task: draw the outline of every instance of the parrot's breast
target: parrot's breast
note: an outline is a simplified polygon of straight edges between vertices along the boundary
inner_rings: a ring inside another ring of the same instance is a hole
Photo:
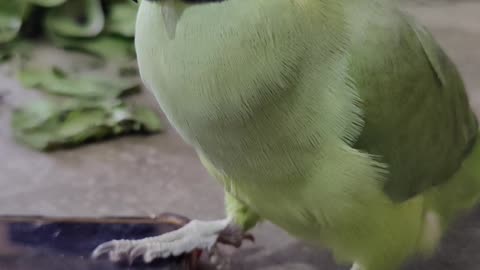
[[[186,130],[196,126],[224,125],[226,120],[239,124],[276,97],[289,90],[292,83],[288,78],[299,68],[297,62],[307,48],[293,42],[299,42],[293,34],[298,23],[292,23],[287,27],[283,26],[289,23],[277,24],[280,20],[271,15],[280,10],[288,9],[292,4],[290,0],[279,0],[273,5],[267,1],[246,0],[221,3],[188,5],[177,11],[180,15],[173,38],[167,33],[160,4],[143,1],[137,19],[136,47],[141,75],[146,84],[154,93],[162,108],[176,128],[187,137]],[[187,138],[191,141],[195,138]]]
[[[147,86],[152,89],[162,109],[172,124],[186,141],[205,154],[218,166],[230,171],[235,163],[245,162],[243,168],[253,169],[258,163],[262,167],[261,171],[278,163],[268,156],[288,157],[280,145],[292,140],[287,134],[301,130],[282,131],[291,127],[281,124],[284,113],[288,115],[289,98],[294,87],[293,79],[301,69],[301,60],[308,48],[297,35],[301,35],[298,24],[303,23],[289,16],[281,19],[268,14],[291,8],[292,2],[287,0],[275,1],[245,1],[230,1],[220,4],[205,5],[188,7],[182,12],[173,40],[166,32],[158,4],[144,1],[140,8],[137,21],[136,46],[140,73]],[[247,162],[244,155],[240,160],[241,154],[247,154],[251,161]],[[292,165],[284,167],[291,171]],[[226,4],[235,6],[226,8]]]
[[[248,179],[249,181],[303,179],[318,162],[326,156],[324,152],[330,147],[340,147],[344,140],[354,137],[358,130],[359,115],[355,93],[348,83],[348,69],[345,32],[337,31],[342,26],[341,22],[324,16],[328,10],[316,1],[301,2],[286,0],[267,1],[245,0],[193,6],[184,9],[176,27],[175,37],[171,38],[164,28],[160,5],[143,1],[137,18],[136,47],[140,72],[145,83],[154,93],[162,109],[172,124],[184,139],[207,158],[218,169],[237,179]],[[329,29],[333,29],[331,33],[322,33]],[[331,89],[337,89],[333,95]]]

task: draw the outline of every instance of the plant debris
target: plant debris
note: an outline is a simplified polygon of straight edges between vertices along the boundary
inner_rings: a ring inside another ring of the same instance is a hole
[[[63,70],[57,67],[26,68],[22,64],[16,76],[24,87],[34,89],[56,97],[49,97],[18,107],[13,111],[11,123],[15,139],[37,150],[45,151],[74,146],[126,134],[149,134],[159,132],[163,129],[159,116],[152,110],[142,106],[130,106],[120,99],[128,94],[140,92],[140,81],[137,68],[129,66],[135,58],[134,43],[135,22],[137,5],[130,0],[26,0],[0,1],[0,63],[18,55],[27,57],[39,39],[45,39],[58,48],[80,51],[97,57],[101,63],[113,63],[118,67],[115,76],[108,76],[104,74],[87,75],[72,71]]]
[[[62,102],[57,102],[53,100],[43,100],[32,103],[14,110],[12,120],[13,133],[17,140],[35,149],[45,151],[75,146],[88,142],[96,141],[115,136],[130,134],[151,134],[161,131],[163,127],[156,113],[149,109],[142,107],[132,107],[119,100],[96,102],[87,102],[72,99]]]
[[[123,80],[116,78],[108,78],[97,76],[83,76],[67,74],[66,72],[58,68],[52,68],[47,70],[31,69],[25,69],[20,72],[18,78],[25,88],[33,88],[53,94],[80,98],[93,99],[100,99],[115,98],[139,91],[140,80]]]
[[[37,38],[40,33],[58,47],[86,52],[97,56],[106,61],[119,61],[133,59],[135,55],[133,45],[134,29],[137,7],[131,0],[16,0],[14,1],[0,1],[0,45],[9,43],[16,39],[28,39]],[[0,46],[0,59],[4,58],[5,50],[4,46]]]

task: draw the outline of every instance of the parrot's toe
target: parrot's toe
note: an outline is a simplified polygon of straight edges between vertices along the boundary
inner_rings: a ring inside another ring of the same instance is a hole
[[[238,226],[234,224],[230,224],[228,227],[221,231],[216,244],[220,244],[236,248],[240,248],[244,241],[254,242],[256,240],[252,234],[246,233]],[[216,269],[228,269],[231,262],[231,254],[225,252],[219,245],[215,245],[208,253],[210,261],[210,263],[216,266]]]
[[[108,254],[110,260],[114,262],[118,262],[129,258],[130,251],[131,251],[137,241],[125,240],[113,240],[100,245],[93,251],[92,256],[94,258],[98,258],[104,255],[104,254]]]
[[[249,233],[245,233],[240,227],[233,224],[231,224],[231,225],[221,232],[218,239],[218,243],[239,248],[241,247],[244,241],[256,242],[255,241],[255,239],[253,235]]]

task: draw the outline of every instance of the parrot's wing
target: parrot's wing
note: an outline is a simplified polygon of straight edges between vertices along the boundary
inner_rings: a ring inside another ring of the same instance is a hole
[[[415,24],[413,18],[407,21],[408,24],[415,33],[417,38],[421,45],[424,53],[428,60],[431,68],[440,83],[442,88],[446,87],[448,84],[449,69],[451,69],[450,64],[448,58],[442,50],[437,44],[434,40],[432,36],[424,26],[419,24]]]
[[[365,126],[355,147],[376,156],[389,166],[385,191],[394,201],[403,201],[433,186],[448,180],[457,170],[475,142],[478,128],[476,118],[471,110],[462,80],[455,66],[426,29],[419,25],[411,18],[400,13],[396,21],[391,25],[371,23],[365,42],[353,49],[351,73],[357,84],[359,92],[364,104],[365,118]]]

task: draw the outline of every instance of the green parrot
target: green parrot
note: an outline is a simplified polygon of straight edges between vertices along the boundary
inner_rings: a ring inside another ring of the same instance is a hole
[[[193,220],[183,228],[165,235],[136,241],[116,240],[101,245],[92,253],[95,258],[107,252],[112,260],[141,257],[146,261],[203,248],[214,249],[221,236],[227,233],[238,241],[260,221],[267,220],[294,236],[311,244],[329,247],[339,263],[351,263],[354,270],[395,270],[413,256],[432,255],[443,234],[456,217],[474,207],[480,196],[480,147],[476,143],[478,126],[458,70],[427,30],[398,8],[394,1],[379,0],[142,0],[137,14],[135,42],[141,76],[147,87],[152,90],[166,116],[185,141],[193,147],[207,169],[224,187],[227,219],[212,221]]]

